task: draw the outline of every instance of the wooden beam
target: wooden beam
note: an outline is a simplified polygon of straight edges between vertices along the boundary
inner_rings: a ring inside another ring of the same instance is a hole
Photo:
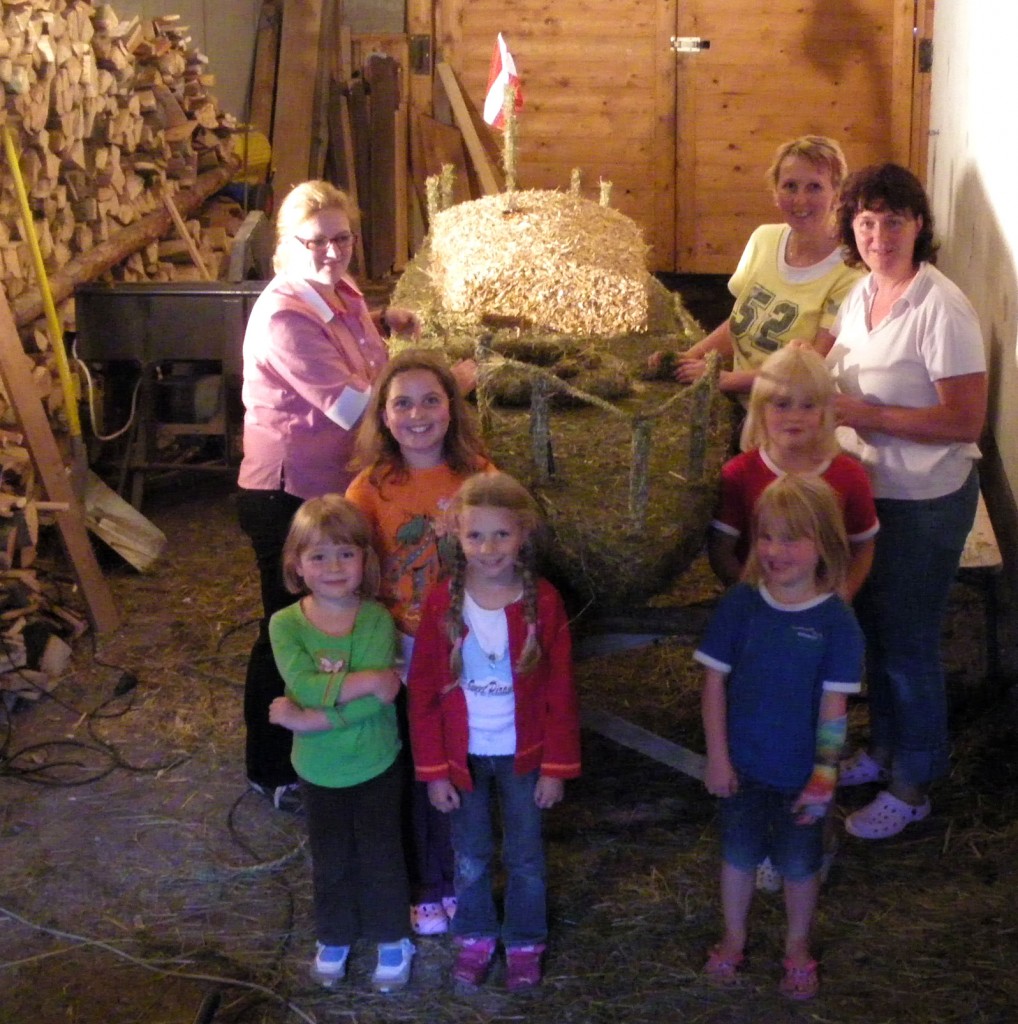
[[[207,281],[212,280],[201,254],[184,221],[177,207],[169,194],[163,194],[162,199],[164,205],[170,214],[175,227],[180,238],[184,243],[192,261],[200,273],[202,280]]]
[[[263,0],[259,17],[256,39],[249,105],[248,120],[252,127],[260,131],[268,138],[272,138],[274,108],[282,14],[282,0]]]
[[[76,259],[71,260],[59,270],[50,275],[49,282],[54,302],[59,302],[72,295],[78,285],[92,281],[103,272],[167,233],[173,223],[168,209],[162,208],[148,215]],[[208,197],[221,189],[236,173],[240,162],[236,161],[199,176],[193,188],[176,192],[175,200],[178,209],[184,217],[203,203]],[[39,290],[22,293],[11,305],[11,311],[18,327],[26,326],[44,315],[43,299]]]
[[[6,298],[0,291],[0,376],[25,437],[25,444],[48,499],[67,507],[53,512],[65,551],[80,585],[91,623],[97,632],[111,631],[120,624],[120,618],[107,583],[100,570],[87,533],[85,512],[75,493],[29,369],[30,361],[25,354]]]
[[[484,195],[493,195],[503,190],[501,175],[490,161],[479,136],[452,67],[443,61],[436,65],[438,75],[449,101],[456,124],[459,128],[476,171]]]
[[[272,142],[272,158],[274,187],[277,203],[295,186],[309,178],[312,136],[315,129],[314,116],[314,103],[322,17],[322,0],[286,0],[284,7],[276,90],[276,109],[286,114],[274,119]]]

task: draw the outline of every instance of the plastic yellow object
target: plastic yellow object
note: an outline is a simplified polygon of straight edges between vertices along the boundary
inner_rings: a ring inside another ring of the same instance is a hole
[[[32,254],[51,339],[52,348],[65,401],[65,407],[71,439],[81,438],[81,427],[74,387],[64,344],[62,327],[58,318],[49,283],[19,162],[19,157],[8,126],[3,124],[3,142],[8,164],[14,179],[26,235]]]
[[[259,131],[253,129],[233,135],[233,150],[241,162],[241,167],[233,181],[253,185],[261,184],[267,180],[271,157],[271,146],[267,137]]]

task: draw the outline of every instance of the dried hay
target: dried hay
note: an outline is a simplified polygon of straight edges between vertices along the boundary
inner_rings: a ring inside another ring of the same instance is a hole
[[[486,197],[439,212],[432,223],[430,273],[442,305],[452,312],[468,313],[474,317],[497,316],[542,329],[581,335],[608,335],[647,330],[649,301],[645,265],[647,249],[638,226],[623,214],[570,193],[530,190]]]
[[[549,573],[579,607],[611,608],[646,600],[683,570],[701,546],[729,436],[728,403],[713,389],[697,413],[689,392],[658,418],[661,406],[684,395],[672,382],[644,380],[647,358],[655,349],[686,349],[704,333],[680,302],[646,271],[640,229],[622,214],[570,194],[531,191],[490,197],[435,213],[431,236],[402,276],[391,301],[417,311],[422,323],[422,344],[441,348],[451,360],[478,356],[483,428],[494,462],[527,483],[542,504],[549,526]],[[514,409],[532,403],[534,379],[549,375],[550,439],[555,465],[550,475],[534,462],[533,413]],[[651,420],[649,453],[636,457],[635,425]],[[690,445],[706,449],[706,458],[689,468]],[[633,480],[634,461],[646,469],[646,482]]]
[[[546,480],[534,461],[530,411],[501,408],[491,409],[485,435],[497,465],[526,483],[540,503],[547,525],[546,570],[577,608],[606,611],[644,602],[674,580],[702,548],[705,530],[715,499],[716,485],[731,429],[725,400],[714,400],[707,424],[706,462],[700,471],[690,467],[691,431],[689,393],[654,421],[646,474],[645,513],[634,513],[632,485],[634,434],[633,416],[657,408],[676,395],[674,386],[662,382],[635,383],[632,397],[615,405],[616,415],[597,405],[581,404],[551,414],[549,431],[555,474]]]

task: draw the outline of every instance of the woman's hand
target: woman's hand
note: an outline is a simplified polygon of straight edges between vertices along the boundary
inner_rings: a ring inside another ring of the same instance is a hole
[[[458,792],[449,779],[443,779],[427,782],[427,789],[428,797],[432,806],[437,810],[443,813],[448,813],[460,807],[460,800]]]
[[[564,783],[561,779],[540,775],[537,781],[534,793],[534,800],[537,807],[541,809],[548,809],[560,802],[564,796]]]

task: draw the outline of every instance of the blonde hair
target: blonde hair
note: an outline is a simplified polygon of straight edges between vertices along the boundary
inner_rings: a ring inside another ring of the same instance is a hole
[[[278,274],[286,271],[291,243],[299,227],[308,219],[321,211],[335,209],[347,215],[353,232],[358,231],[360,215],[355,203],[344,191],[324,180],[310,180],[295,186],[281,202],[276,217],[276,241],[273,259],[273,267]]]
[[[436,351],[424,349],[406,349],[393,356],[383,368],[373,387],[370,401],[357,433],[355,452],[351,467],[358,469],[370,468],[370,480],[376,486],[380,486],[384,478],[400,483],[408,477],[408,469],[397,440],[382,420],[392,381],[401,373],[422,370],[432,373],[438,381],[448,400],[450,418],[443,443],[442,460],[457,474],[464,476],[479,470],[485,461],[486,450],[478,431],[472,411],[467,404],[445,358]]]
[[[293,517],[283,549],[282,564],[284,583],[289,593],[304,594],[309,592],[305,582],[298,570],[301,557],[311,547],[324,541],[357,547],[363,553],[363,572],[358,594],[364,598],[373,598],[377,595],[380,583],[380,569],[378,557],[373,547],[371,527],[363,512],[339,494],[328,494],[304,501]]]
[[[841,186],[848,174],[847,161],[839,144],[829,137],[814,135],[804,135],[788,141],[779,146],[766,173],[766,180],[773,190],[777,190],[781,165],[787,158],[801,157],[817,168],[824,168],[828,170],[832,185],[836,193],[840,191]]]
[[[763,520],[779,520],[793,538],[808,538],[815,544],[818,554],[815,582],[820,591],[839,591],[847,578],[850,555],[841,506],[832,488],[820,477],[789,474],[775,480],[764,489],[754,507],[752,518],[753,541],[743,573],[743,580],[756,586],[764,579],[756,541]]]
[[[790,344],[773,353],[764,361],[756,375],[750,393],[747,416],[739,439],[742,451],[766,447],[770,440],[766,430],[765,407],[778,396],[787,395],[814,402],[822,410],[820,432],[816,442],[817,458],[830,457],[839,453],[841,449],[836,437],[836,422],[833,400],[836,388],[834,380],[823,358],[815,350]]]
[[[535,565],[534,535],[541,521],[536,503],[525,487],[507,473],[476,473],[465,481],[453,499],[450,509],[450,518],[458,533],[459,519],[466,508],[488,508],[504,510],[512,514],[527,537],[519,553],[519,568],[522,579],[524,616],[527,626],[526,640],[515,669],[519,673],[529,672],[536,666],[542,654],[537,637],[537,577]],[[464,630],[464,600],[466,592],[466,560],[461,546],[457,544],[456,557],[450,576],[450,605],[446,618],[447,635],[452,645],[450,668],[457,678],[462,672],[462,646]]]

